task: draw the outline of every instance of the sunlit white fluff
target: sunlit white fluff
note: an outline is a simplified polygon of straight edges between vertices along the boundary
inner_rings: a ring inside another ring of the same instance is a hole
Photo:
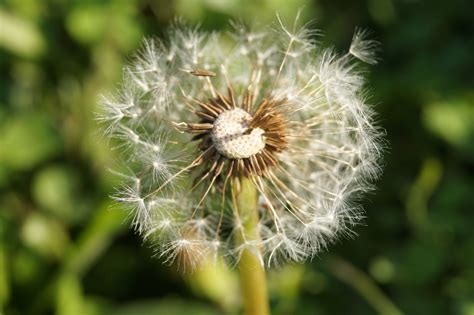
[[[366,30],[361,29],[357,29],[353,36],[352,42],[350,46],[350,53],[361,60],[367,63],[372,64],[377,64],[378,60],[376,54],[376,53],[379,48],[380,44],[376,41],[369,38],[370,33]]]
[[[106,135],[117,140],[119,148],[125,149],[124,160],[134,176],[124,176],[124,185],[118,190],[116,199],[130,208],[135,229],[156,246],[157,255],[169,263],[176,260],[193,269],[205,255],[226,256],[238,261],[244,249],[250,250],[264,263],[270,264],[287,261],[301,261],[314,256],[342,235],[351,235],[351,227],[361,221],[362,211],[356,203],[361,194],[371,189],[370,183],[380,174],[379,163],[381,155],[381,131],[374,123],[374,113],[367,104],[363,73],[358,71],[357,59],[373,64],[377,62],[373,52],[376,42],[366,39],[366,32],[356,31],[348,54],[337,54],[334,50],[321,47],[315,41],[316,32],[295,22],[288,24],[279,19],[272,28],[254,31],[235,23],[230,34],[210,33],[178,24],[171,28],[166,43],[156,39],[144,41],[143,47],[131,64],[124,69],[124,78],[116,93],[103,99],[99,119],[103,122]],[[176,127],[183,121],[197,120],[187,104],[190,99],[205,100],[214,97],[215,91],[225,91],[231,84],[238,102],[246,90],[252,91],[258,100],[268,96],[287,100],[284,117],[288,122],[288,147],[278,155],[278,165],[263,176],[253,179],[259,193],[260,240],[250,239],[237,246],[232,238],[243,231],[239,218],[233,214],[228,192],[217,186],[218,179],[203,172],[200,176],[198,167],[192,163],[202,153],[188,135],[180,133]],[[215,73],[214,77],[197,77],[189,74],[195,69],[201,69]]]

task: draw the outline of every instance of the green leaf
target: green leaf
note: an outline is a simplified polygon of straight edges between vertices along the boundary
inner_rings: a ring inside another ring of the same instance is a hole
[[[71,36],[79,42],[88,45],[95,45],[102,41],[110,41],[111,40],[125,50],[135,47],[142,34],[136,19],[136,8],[128,2],[111,2],[106,4],[93,3],[84,4],[82,3],[73,8],[69,13],[66,20],[66,26]]]
[[[5,305],[9,298],[10,294],[9,280],[9,276],[7,272],[7,256],[5,228],[4,225],[6,222],[0,216],[0,314],[2,311],[2,305]]]
[[[71,36],[79,42],[86,44],[93,44],[99,41],[104,35],[107,26],[106,24],[107,20],[106,18],[108,14],[103,6],[97,5],[79,5],[69,12],[66,21],[66,26]]]
[[[71,168],[64,166],[52,166],[42,170],[35,176],[33,184],[33,195],[36,201],[41,207],[46,209],[55,214],[59,218],[66,222],[73,222],[84,213],[75,206],[79,202],[76,197],[79,186],[79,181],[78,174]]]
[[[66,273],[61,275],[57,283],[56,304],[56,315],[85,315],[85,308],[81,285],[79,278],[75,274]]]
[[[110,244],[118,233],[128,228],[128,225],[124,223],[126,220],[126,213],[123,211],[110,209],[111,205],[107,202],[94,212],[94,215],[88,225],[83,231],[78,240],[77,245],[70,253],[65,264],[68,271],[80,274],[85,273],[88,269]]]
[[[370,265],[369,270],[370,268],[370,274],[378,281],[382,283],[387,283],[391,282],[394,276],[395,272],[395,268],[393,262],[386,257],[382,256],[378,256],[373,258]]]
[[[39,212],[32,212],[25,221],[21,229],[21,237],[24,243],[25,244],[43,256],[49,258],[61,258],[68,244],[68,237],[63,225],[59,222],[46,217]]]
[[[61,142],[59,136],[53,129],[49,120],[43,115],[35,113],[13,117],[4,123],[0,130],[1,137],[0,138],[0,162],[9,168],[17,170],[28,170],[35,166],[39,163],[57,154],[61,149]]]
[[[228,310],[234,310],[240,303],[240,290],[237,275],[236,273],[229,269],[223,260],[214,261],[213,257],[210,256],[203,260],[200,267],[195,270],[194,272],[185,274],[187,282],[195,294],[200,297],[204,297],[212,301],[223,309]]]
[[[455,100],[455,101],[435,103],[427,106],[424,111],[424,121],[426,126],[434,133],[439,136],[452,145],[464,149],[468,150],[474,153],[473,149],[474,145],[474,105],[465,100]]]
[[[0,46],[19,56],[29,58],[35,58],[42,55],[46,49],[46,44],[43,35],[37,27],[37,26],[29,21],[13,15],[0,9]]]
[[[159,301],[143,301],[129,304],[118,308],[114,311],[110,312],[109,315],[164,315],[164,314],[169,315],[212,315],[223,314],[207,305],[187,300],[173,299],[164,299]]]

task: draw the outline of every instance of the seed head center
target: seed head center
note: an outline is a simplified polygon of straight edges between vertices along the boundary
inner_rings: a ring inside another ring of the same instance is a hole
[[[247,112],[239,107],[231,110],[227,110],[223,112],[216,118],[211,134],[212,141],[217,151],[224,156],[231,159],[249,158],[263,150],[265,146],[264,130],[260,128],[254,128],[249,131],[249,125],[253,117]]]

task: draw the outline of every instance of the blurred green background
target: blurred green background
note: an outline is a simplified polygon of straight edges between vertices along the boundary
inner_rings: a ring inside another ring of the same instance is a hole
[[[121,68],[139,46],[143,36],[161,36],[175,16],[182,16],[191,23],[201,23],[205,29],[227,29],[229,17],[249,22],[272,23],[277,9],[283,16],[292,17],[304,5],[303,20],[315,20],[315,26],[324,31],[323,44],[335,44],[340,51],[347,51],[355,26],[367,27],[382,44],[381,62],[367,73],[381,124],[387,131],[390,147],[385,156],[385,170],[376,192],[365,198],[366,225],[357,227],[355,240],[343,240],[305,265],[290,265],[269,273],[273,314],[451,314],[474,315],[474,7],[471,1],[368,0],[362,1],[322,0],[243,0],[155,1],[133,0],[0,0],[0,314],[114,315],[153,314],[236,314],[240,312],[238,288],[234,272],[223,268],[205,268],[191,275],[182,275],[152,256],[154,252],[130,231],[123,211],[110,210],[109,196],[116,180],[108,171],[117,160],[99,135],[93,118],[99,94],[112,90],[121,77]]]

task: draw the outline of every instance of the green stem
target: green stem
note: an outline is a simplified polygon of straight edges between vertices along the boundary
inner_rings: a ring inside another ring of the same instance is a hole
[[[244,305],[245,315],[270,315],[265,271],[258,256],[249,249],[244,249],[238,265],[240,277],[241,288]],[[254,185],[250,179],[244,177],[233,180],[232,187],[236,214],[241,221],[243,233],[237,233],[235,237],[235,241],[238,246],[246,241],[259,240],[258,225],[259,219],[257,205],[257,193]]]
[[[369,276],[341,258],[333,257],[328,260],[328,268],[336,277],[350,285],[361,294],[360,295],[365,298],[368,303],[381,315],[402,315],[403,313],[378,287]]]

